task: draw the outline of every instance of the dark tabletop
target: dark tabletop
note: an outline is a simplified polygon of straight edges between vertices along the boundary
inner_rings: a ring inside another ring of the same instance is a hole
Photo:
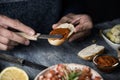
[[[38,40],[37,42],[31,41],[31,44],[29,46],[25,46],[21,45],[17,47],[10,51],[0,51],[0,53],[3,53],[18,57],[23,58],[27,60],[48,66],[51,66],[60,63],[76,63],[85,65],[89,66],[97,71],[104,79],[105,80],[120,80],[120,68],[116,69],[114,72],[107,74],[109,73],[104,73],[98,70],[92,62],[88,61],[86,61],[78,57],[77,54],[80,50],[92,44],[93,44],[92,40],[96,40],[96,44],[102,45],[105,46],[105,53],[112,55],[116,57],[117,57],[117,55],[116,51],[109,46],[103,39],[99,34],[99,30],[102,29],[109,28],[115,25],[116,24],[120,23],[120,19],[116,19],[116,20],[106,22],[95,25],[91,35],[83,41],[75,41],[71,43],[67,42],[67,41],[63,44],[60,46],[53,46],[49,44],[47,40]],[[41,70],[33,69],[25,66],[21,66],[16,64],[8,63],[9,62],[0,61],[0,71],[6,67],[11,66],[15,66],[24,69],[28,74],[30,78],[30,80],[33,80],[35,77]]]

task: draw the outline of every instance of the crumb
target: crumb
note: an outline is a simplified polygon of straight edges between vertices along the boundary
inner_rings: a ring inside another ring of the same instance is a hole
[[[93,41],[92,39],[92,43],[96,43],[96,42],[95,38]]]

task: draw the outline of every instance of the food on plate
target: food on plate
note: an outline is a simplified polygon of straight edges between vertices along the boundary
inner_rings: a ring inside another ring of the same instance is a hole
[[[59,34],[63,36],[61,39],[55,39],[49,38],[48,41],[51,45],[59,46],[60,45],[63,43],[73,34],[74,30],[74,26],[73,25],[68,23],[65,23],[58,26],[58,27],[50,32],[50,35],[57,34]]]
[[[105,72],[110,72],[114,70],[118,65],[119,63],[118,59],[113,56],[107,55],[99,55],[98,57],[98,55],[94,57],[93,61],[94,63],[97,67],[99,69]]]
[[[15,67],[8,67],[4,69],[0,74],[0,80],[29,80],[27,73],[23,70],[19,68]]]
[[[46,71],[36,79],[39,80],[103,80],[101,76],[96,73],[93,73],[91,68],[90,70],[90,68],[86,66],[78,67],[78,65],[74,64],[70,65],[63,64],[59,64],[57,65],[53,68],[51,68]],[[77,66],[77,67],[73,67],[73,66]]]
[[[85,48],[80,51],[79,50],[78,56],[85,60],[92,60],[94,56],[98,54],[102,54],[104,51],[104,46],[99,45],[95,44],[93,44]]]
[[[112,29],[109,29],[111,30],[107,32],[106,35],[112,42],[116,43],[120,43],[120,24],[117,24],[119,25],[115,25]]]

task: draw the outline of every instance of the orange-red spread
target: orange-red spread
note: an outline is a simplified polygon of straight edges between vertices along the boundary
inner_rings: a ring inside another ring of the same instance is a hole
[[[115,57],[106,55],[102,56],[98,56],[95,60],[95,63],[96,61],[97,65],[106,66],[112,66],[117,63],[118,63],[118,61]]]
[[[67,38],[69,33],[70,33],[70,30],[67,28],[58,28],[53,30],[49,33],[52,34],[60,34],[64,37],[61,39],[66,39]]]

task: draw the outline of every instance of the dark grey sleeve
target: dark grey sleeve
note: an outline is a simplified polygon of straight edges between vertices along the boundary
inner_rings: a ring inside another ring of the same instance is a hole
[[[63,0],[63,15],[65,15],[69,13],[76,13],[77,14],[84,13],[85,9],[84,5],[85,7],[85,5],[83,1],[81,0]]]
[[[5,3],[16,2],[25,1],[29,1],[27,0],[0,0],[0,3]]]

